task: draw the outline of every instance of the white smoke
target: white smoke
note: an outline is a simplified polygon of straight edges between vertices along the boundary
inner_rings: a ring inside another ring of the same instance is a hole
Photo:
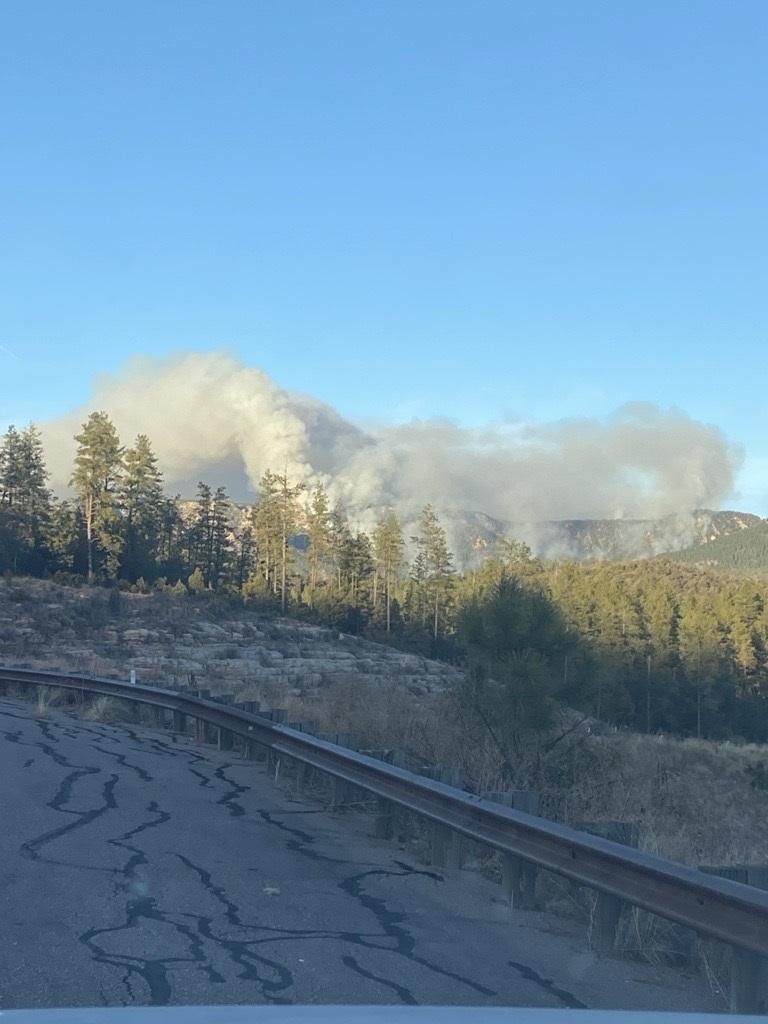
[[[557,519],[610,518],[648,519],[689,512],[698,507],[718,507],[731,491],[741,454],[716,427],[695,421],[682,412],[639,403],[623,406],[606,419],[571,419],[545,424],[503,422],[472,430],[447,419],[414,420],[409,424],[366,430],[340,416],[332,407],[311,397],[287,391],[261,371],[246,366],[226,352],[182,353],[164,360],[144,357],[131,363],[120,374],[98,378],[87,406],[42,426],[55,490],[66,491],[75,447],[73,437],[91,410],[103,409],[112,417],[124,443],[132,443],[137,433],[146,433],[153,443],[170,493],[191,494],[198,479],[228,486],[233,498],[251,497],[264,470],[270,468],[312,485],[321,480],[364,526],[383,507],[395,508],[407,518],[428,501],[447,513],[472,509],[505,521],[528,522]]]

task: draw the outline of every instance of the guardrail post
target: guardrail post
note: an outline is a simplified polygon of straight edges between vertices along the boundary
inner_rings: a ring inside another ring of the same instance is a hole
[[[740,948],[732,947],[729,1008],[731,1013],[744,1015],[757,1014],[765,1014],[768,1008],[766,996],[765,973],[765,960],[757,954]]]
[[[182,712],[174,710],[172,713],[172,724],[174,732],[186,733],[187,729],[187,716]]]
[[[230,730],[219,727],[218,730],[218,749],[222,751],[229,751],[233,749],[234,743],[234,735]]]
[[[447,826],[433,821],[430,840],[430,863],[435,866],[445,871],[456,871],[460,866],[461,853],[458,834]]]
[[[301,761],[297,759],[292,759],[294,769],[295,781],[295,786],[294,793],[296,797],[300,797],[302,795],[307,778],[307,766]]]
[[[288,716],[287,710],[282,708],[272,708],[258,713],[267,718],[276,724],[287,724]]]
[[[502,860],[502,884],[505,897],[511,909],[517,909],[532,910],[536,909],[535,887],[537,874],[535,865],[511,854],[505,853]]]
[[[262,750],[262,746],[253,739],[246,739],[244,745],[244,751],[243,756],[247,759],[258,761],[265,761],[265,756]]]
[[[732,1013],[743,1014],[765,1014],[768,1010],[768,961],[758,954],[732,946],[730,990],[730,1009]],[[708,874],[712,874],[768,891],[768,867],[764,865],[737,864],[722,866],[701,865],[700,870]]]
[[[348,784],[341,779],[334,776],[332,780],[332,788],[331,809],[334,810],[343,807],[349,798],[349,789]]]
[[[505,898],[511,909],[535,910],[537,905],[535,892],[537,873],[536,865],[510,854],[504,854],[502,858],[502,884]],[[539,808],[539,795],[536,791],[520,790],[509,791],[487,791],[482,794],[483,798],[532,815],[537,815]]]
[[[597,892],[591,931],[591,945],[599,954],[610,954],[614,950],[621,916],[625,903],[617,896]],[[637,822],[627,821],[582,821],[574,823],[574,827],[589,833],[636,849],[639,844],[639,827]]]
[[[591,933],[591,944],[595,951],[602,954],[610,954],[615,948],[618,927],[624,902],[618,897],[604,893],[598,892],[596,898]]]
[[[393,808],[391,802],[379,797],[376,801],[376,815],[374,821],[374,837],[380,839],[392,839],[394,822]]]

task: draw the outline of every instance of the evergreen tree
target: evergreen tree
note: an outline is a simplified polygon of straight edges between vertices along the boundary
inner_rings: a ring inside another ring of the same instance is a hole
[[[179,580],[183,576],[188,575],[189,561],[185,556],[185,548],[187,537],[184,521],[179,508],[180,499],[178,495],[173,499],[163,498],[160,507],[159,545],[158,554],[162,573],[166,578]]]
[[[225,488],[218,487],[212,498],[211,513],[211,554],[209,572],[209,583],[215,590],[223,583],[228,574],[232,547],[230,536],[231,532],[230,526],[231,508]]]
[[[345,551],[351,536],[347,515],[341,504],[337,503],[329,515],[328,526],[329,549],[331,562],[337,594],[341,595],[343,586],[342,574],[342,567]]]
[[[419,533],[413,538],[418,550],[415,566],[415,571],[421,584],[429,598],[431,613],[433,639],[437,640],[440,632],[441,620],[447,610],[454,578],[453,557],[448,548],[445,533],[432,506],[428,504],[423,509],[419,523]]]
[[[47,473],[39,431],[33,424],[20,433],[11,425],[8,430],[0,447],[0,532],[3,541],[0,559],[5,566],[15,572],[41,573],[49,566],[50,558],[47,541],[51,525],[51,496],[47,484]]]
[[[230,526],[231,509],[225,488],[219,487],[214,493],[208,485],[201,481],[198,485],[198,490],[192,527],[190,546],[194,567],[200,570],[205,587],[209,589],[217,589],[223,583],[228,571],[231,551]]]
[[[368,584],[373,575],[374,565],[370,538],[363,532],[357,532],[354,536],[350,534],[347,538],[341,554],[341,566],[342,576],[348,591],[349,600],[353,606],[359,607],[365,604],[368,593]]]
[[[50,546],[52,561],[51,568],[55,571],[67,573],[84,574],[87,569],[87,553],[82,512],[74,502],[63,501],[54,503],[52,510],[48,541]]]
[[[390,512],[380,520],[374,533],[374,552],[376,567],[375,584],[380,580],[384,592],[386,633],[391,633],[392,617],[391,611],[393,595],[400,578],[403,568],[405,544],[402,527],[395,512]],[[374,589],[373,604],[377,604],[377,593]]]
[[[94,579],[97,567],[102,569],[110,576],[115,576],[121,541],[116,495],[121,470],[122,450],[116,429],[105,412],[93,412],[75,439],[78,445],[71,484],[75,489],[81,501],[85,527],[87,550],[87,574],[90,582]]]
[[[286,474],[276,474],[268,470],[262,476],[259,487],[259,498],[253,510],[252,520],[258,551],[258,557],[266,583],[274,593],[280,595],[281,610],[285,613],[288,597],[288,575],[293,559],[290,541],[301,529],[303,517],[297,500],[306,487],[303,483],[291,485]]]
[[[278,504],[278,486],[276,474],[267,469],[259,480],[258,499],[251,512],[251,523],[255,540],[258,564],[267,589],[276,595],[278,588],[277,568],[280,548],[280,526]]]
[[[326,491],[320,483],[314,490],[305,513],[308,539],[309,597],[310,608],[313,604],[316,588],[321,580],[331,552],[331,539],[330,508]]]
[[[121,560],[121,575],[134,582],[140,577],[153,580],[157,576],[163,526],[164,500],[162,488],[162,476],[157,466],[157,462],[147,435],[139,435],[133,448],[126,451],[123,458],[123,471],[120,488],[120,502],[122,511],[124,536]]]
[[[21,484],[21,438],[17,429],[12,424],[6,431],[0,451],[0,502],[5,510],[13,507]]]
[[[240,530],[237,540],[237,548],[234,563],[234,572],[233,581],[236,589],[240,593],[250,577],[254,567],[256,548],[253,531],[251,525],[247,525]]]

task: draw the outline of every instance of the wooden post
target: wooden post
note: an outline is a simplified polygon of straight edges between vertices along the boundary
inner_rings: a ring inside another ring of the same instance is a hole
[[[459,856],[457,838],[457,834],[447,826],[435,821],[432,825],[430,848],[430,863],[444,871],[450,871],[457,868]]]
[[[341,779],[334,776],[332,780],[332,787],[331,810],[342,808],[349,797],[349,792],[347,784]]]
[[[768,1010],[768,960],[750,951],[733,947],[731,961],[730,1007],[732,1013],[745,1014],[766,1014]],[[738,864],[721,866],[701,865],[700,870],[708,874],[712,874],[768,891],[768,867],[764,864]]]
[[[519,909],[532,910],[536,909],[535,885],[536,881],[536,869],[535,865],[511,854],[503,854],[502,867],[502,884],[505,897],[511,909]]]
[[[765,960],[757,954],[746,950],[732,947],[731,967],[730,1013],[748,1015],[753,1014],[758,1015],[765,1014],[768,1008],[767,989],[765,983]]]
[[[393,832],[393,810],[390,802],[382,798],[377,798],[377,810],[374,825],[374,837],[381,839],[391,839]]]
[[[605,955],[610,954],[615,948],[618,927],[622,911],[623,901],[618,897],[603,893],[597,893],[591,936],[591,945],[599,953]]]

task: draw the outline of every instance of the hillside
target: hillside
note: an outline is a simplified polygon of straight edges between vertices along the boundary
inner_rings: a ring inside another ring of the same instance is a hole
[[[51,582],[26,578],[0,581],[0,662],[7,665],[68,670],[127,679],[133,668],[139,680],[160,685],[197,686],[274,706],[286,706],[293,700],[313,701],[317,693],[335,686],[356,685],[361,692],[384,688],[396,697],[398,692],[415,699],[444,690],[457,675],[457,670],[448,665],[316,625],[230,606],[215,599],[176,599],[167,593],[121,594],[116,604],[105,589],[96,587],[64,587]]]
[[[719,539],[763,523],[759,516],[738,511],[697,509],[690,513],[653,519],[578,519],[552,520],[530,523],[501,520],[480,512],[464,510],[442,510],[441,516],[458,568],[465,568],[479,565],[484,558],[498,550],[502,540],[511,538],[526,543],[535,556],[546,560],[563,559],[578,561],[644,558],[686,548],[690,545],[708,545]],[[232,531],[236,537],[248,523],[249,506],[232,503]],[[357,525],[376,519],[379,514],[376,510],[350,510],[350,521]],[[179,502],[182,513],[189,522],[194,515],[195,503],[191,499]],[[417,531],[417,516],[404,519],[405,535],[409,536]],[[293,538],[293,546],[301,552],[307,547],[307,536],[300,534]]]
[[[311,720],[323,733],[349,732],[365,749],[396,748],[422,758],[421,764],[438,764],[459,769],[466,784],[476,790],[505,788],[496,748],[456,702],[453,685],[462,675],[450,666],[288,618],[228,607],[217,600],[176,598],[168,594],[123,594],[117,605],[102,588],[67,588],[43,580],[0,580],[0,663],[44,667],[126,677],[133,667],[140,681],[198,686],[288,709],[291,720]],[[566,716],[563,742],[519,748],[515,768],[515,787],[538,791],[544,815],[566,821],[623,819],[640,822],[640,847],[693,864],[759,860],[767,842],[768,794],[765,784],[768,747],[643,735],[610,728],[595,720]]]
[[[678,561],[703,564],[719,568],[739,571],[760,570],[768,570],[768,521],[761,520],[744,529],[723,535],[706,544],[699,544],[677,551],[670,552],[668,556]]]
[[[737,533],[762,522],[759,516],[738,511],[697,509],[690,513],[653,519],[578,519],[550,520],[530,523],[499,520],[482,513],[463,510],[445,511],[440,514],[459,567],[475,566],[486,556],[494,551],[505,538],[513,538],[527,544],[535,556],[546,560],[567,559],[576,561],[645,558],[686,547],[692,544],[708,544],[722,537]],[[415,532],[415,519],[411,529],[405,532]]]
[[[547,560],[567,560],[581,561],[644,558],[687,547],[692,544],[705,545],[761,523],[760,516],[736,511],[698,509],[690,513],[653,519],[577,519],[551,520],[529,523],[496,519],[483,513],[458,510],[440,512],[458,566],[465,568],[479,564],[483,558],[497,550],[502,540],[512,538],[526,543],[535,556]],[[406,533],[416,532],[415,518]]]

